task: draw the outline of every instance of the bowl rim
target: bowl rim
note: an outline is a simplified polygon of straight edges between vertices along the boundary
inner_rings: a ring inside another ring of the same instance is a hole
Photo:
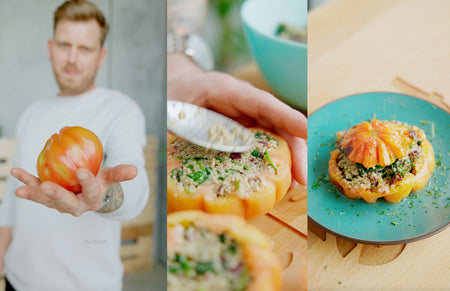
[[[242,23],[250,29],[267,38],[296,47],[307,48],[307,40],[305,44],[305,42],[300,42],[291,40],[276,36],[275,34],[268,34],[253,26],[248,22],[244,16],[244,10],[248,3],[252,1],[257,1],[255,0],[245,0],[242,4],[240,10],[240,14],[242,22]],[[307,38],[308,36],[308,31],[307,33]]]

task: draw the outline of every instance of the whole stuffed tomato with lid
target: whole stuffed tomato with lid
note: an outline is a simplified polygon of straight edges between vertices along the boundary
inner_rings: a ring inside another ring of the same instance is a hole
[[[102,144],[98,137],[91,131],[79,126],[72,127],[63,127],[58,134],[53,134],[46,143],[38,158],[37,165],[37,172],[39,177],[42,182],[47,181],[53,182],[76,194],[81,192],[81,187],[76,176],[76,170],[80,168],[85,168],[91,171],[96,176],[103,159],[103,149]]]

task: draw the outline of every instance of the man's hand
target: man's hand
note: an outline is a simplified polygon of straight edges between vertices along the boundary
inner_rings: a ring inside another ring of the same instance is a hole
[[[42,182],[36,177],[32,175],[20,168],[12,168],[11,174],[26,185],[17,188],[15,193],[18,197],[36,202],[57,210],[62,213],[69,213],[77,217],[87,211],[111,212],[119,208],[123,201],[123,194],[119,182],[131,180],[137,176],[137,167],[130,165],[119,165],[115,167],[102,167],[96,177],[88,169],[78,169],[76,173],[79,182],[82,187],[82,192],[77,195],[52,182]],[[106,205],[100,209],[101,206],[107,192],[114,198],[109,201],[118,205]]]
[[[177,100],[194,104],[214,110],[235,120],[248,127],[255,126],[260,126],[275,132],[284,138],[290,146],[292,156],[293,178],[305,186],[307,182],[307,119],[303,114],[285,104],[269,93],[256,88],[248,83],[223,73],[215,72],[205,72],[200,69],[184,56],[174,54],[168,56],[167,67],[168,99]]]

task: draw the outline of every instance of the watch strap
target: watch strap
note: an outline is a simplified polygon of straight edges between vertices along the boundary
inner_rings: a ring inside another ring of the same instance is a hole
[[[210,48],[206,41],[199,35],[194,33],[183,36],[179,36],[173,32],[169,32],[167,35],[167,53],[179,53],[183,54],[187,56],[195,63],[201,68],[206,71],[211,71],[214,67],[214,59]]]

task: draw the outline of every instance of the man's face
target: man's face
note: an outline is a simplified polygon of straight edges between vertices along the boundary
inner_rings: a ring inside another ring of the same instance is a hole
[[[52,67],[60,90],[60,96],[72,96],[82,94],[95,88],[94,83],[97,71],[102,65],[107,51],[101,46],[100,27],[95,20],[83,21],[79,21],[61,20],[57,25],[54,34],[54,38],[48,41],[48,48],[49,58],[52,63]]]

